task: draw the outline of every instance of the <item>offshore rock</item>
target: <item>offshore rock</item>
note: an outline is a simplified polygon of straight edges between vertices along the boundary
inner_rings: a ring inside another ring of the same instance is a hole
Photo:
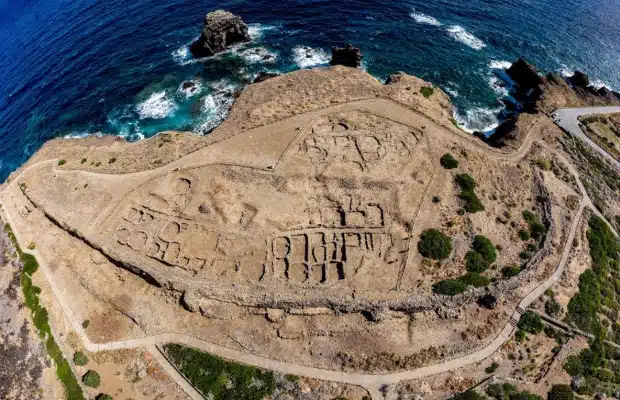
[[[575,71],[574,75],[568,78],[568,80],[573,86],[578,87],[584,88],[584,89],[588,87],[590,82],[588,75],[580,71]]]
[[[510,78],[518,84],[523,91],[527,91],[543,83],[542,79],[539,75],[535,66],[529,63],[522,58],[520,58],[510,66],[506,71]]]
[[[190,46],[190,51],[195,58],[208,57],[225,50],[229,47],[237,43],[249,41],[248,26],[240,17],[223,10],[218,10],[207,14],[205,18],[205,24],[199,39]]]
[[[354,68],[358,68],[360,67],[363,56],[360,49],[352,46],[351,44],[347,44],[345,48],[332,47],[332,58],[329,65],[341,65]]]

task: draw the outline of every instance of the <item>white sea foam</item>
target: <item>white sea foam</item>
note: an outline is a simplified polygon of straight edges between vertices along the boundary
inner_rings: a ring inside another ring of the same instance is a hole
[[[251,39],[253,40],[257,40],[261,38],[264,32],[278,29],[278,27],[277,26],[269,25],[264,25],[257,23],[253,23],[248,25],[248,33]]]
[[[495,109],[491,109],[477,106],[467,110],[462,115],[457,109],[453,116],[463,130],[469,133],[472,133],[476,131],[485,132],[496,128],[499,124],[497,117],[498,114],[501,110],[501,108]]]
[[[301,68],[306,68],[319,65],[327,64],[331,60],[330,56],[327,52],[320,48],[312,48],[305,46],[296,46],[293,50],[294,61]]]
[[[607,84],[606,83],[599,79],[593,79],[590,84],[597,90],[603,87],[605,87],[610,90],[612,90],[612,88]]]
[[[482,40],[481,40],[466,30],[462,27],[458,25],[452,25],[447,30],[448,34],[456,40],[461,42],[475,50],[479,50],[487,46]]]
[[[202,114],[195,126],[194,131],[201,134],[207,133],[219,125],[226,118],[231,107],[234,102],[234,96],[237,86],[233,85],[228,80],[221,80],[210,85],[211,89],[211,93],[203,98]]]
[[[435,18],[433,17],[417,11],[413,8],[411,14],[410,12],[410,17],[414,19],[417,23],[430,25],[435,26],[440,26],[443,24]]]
[[[245,50],[238,54],[248,63],[254,64],[255,63],[275,63],[277,59],[277,55],[274,53],[263,47],[258,47]]]
[[[454,98],[458,97],[459,95],[458,91],[456,89],[448,87],[443,88],[443,90],[449,94]]]
[[[566,78],[571,77],[574,75],[574,71],[565,65],[562,65],[560,69],[560,73],[562,76]]]
[[[507,96],[509,94],[509,90],[497,76],[493,74],[491,74],[488,79],[489,86],[493,89],[497,96],[500,98]]]
[[[501,61],[493,60],[489,62],[489,68],[494,69],[507,69],[511,67],[512,65],[512,63],[508,61]]]
[[[167,97],[166,91],[162,91],[154,94],[146,100],[136,105],[135,110],[139,115],[139,119],[160,119],[165,118],[173,114],[178,107],[175,102]]]

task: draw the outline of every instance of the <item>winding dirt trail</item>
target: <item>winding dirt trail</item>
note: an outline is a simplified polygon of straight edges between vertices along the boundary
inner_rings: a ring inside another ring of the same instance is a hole
[[[453,370],[482,361],[490,356],[512,337],[521,315],[527,307],[560,279],[568,260],[576,232],[585,208],[589,207],[599,215],[587,194],[574,167],[564,159],[575,177],[582,195],[581,201],[572,223],[565,243],[560,261],[552,275],[522,299],[510,320],[493,340],[481,349],[467,355],[442,362],[437,364],[406,371],[381,375],[342,372],[311,367],[274,360],[216,345],[189,335],[172,333],[127,340],[123,340],[106,343],[93,343],[86,334],[81,324],[56,284],[47,261],[36,250],[23,250],[37,257],[40,267],[71,326],[80,337],[86,349],[91,352],[120,349],[145,348],[152,352],[162,367],[185,391],[194,400],[204,399],[167,360],[156,345],[173,342],[193,347],[229,360],[287,374],[292,374],[320,380],[344,383],[360,386],[368,390],[374,400],[384,399],[380,389],[385,385],[421,378]],[[483,151],[495,159],[517,162],[527,154],[532,144],[538,137],[540,127],[538,123],[531,130],[522,146],[517,152],[509,154],[491,150],[471,140],[463,140],[465,147],[478,151]],[[408,123],[406,114],[412,115],[412,111],[391,102],[389,115],[401,123]],[[6,220],[13,228],[15,236],[24,249],[19,229],[14,223],[10,209],[3,205],[3,213]],[[385,100],[376,102],[376,108],[366,101],[363,108],[385,116]],[[186,157],[195,162],[197,156],[191,154],[159,169],[157,173],[170,170],[181,164]],[[40,162],[25,169],[21,174],[44,163],[56,163],[52,160]],[[17,183],[18,179],[14,179],[9,186]],[[150,171],[136,174],[150,175]],[[427,124],[434,123],[424,118]],[[103,175],[89,172],[88,174]],[[416,119],[422,118],[416,114]]]

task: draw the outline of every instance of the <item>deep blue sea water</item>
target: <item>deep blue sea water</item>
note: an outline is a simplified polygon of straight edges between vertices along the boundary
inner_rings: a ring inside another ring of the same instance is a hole
[[[395,71],[404,71],[428,79],[448,92],[457,108],[457,120],[468,130],[493,128],[507,92],[502,86],[502,67],[522,55],[545,71],[584,69],[596,83],[620,91],[620,0],[390,0],[231,0],[227,1],[195,0],[0,0],[0,181],[21,164],[51,137],[109,133],[135,140],[169,129],[207,133],[225,117],[234,90],[244,85],[262,70],[283,72],[327,64],[331,46],[350,42],[364,51],[364,69],[382,80]],[[199,35],[205,13],[221,7],[242,16],[250,24],[253,41],[211,59],[192,61],[186,46]],[[195,94],[181,91],[181,83],[192,79],[201,87]],[[264,61],[263,56],[269,54],[274,58]]]

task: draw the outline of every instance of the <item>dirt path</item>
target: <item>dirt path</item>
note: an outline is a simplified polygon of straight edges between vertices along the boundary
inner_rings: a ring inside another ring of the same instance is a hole
[[[437,364],[412,370],[382,375],[376,375],[327,370],[279,361],[242,352],[210,343],[188,335],[173,333],[99,344],[91,342],[71,308],[54,281],[52,273],[47,263],[36,250],[24,250],[36,257],[42,270],[72,327],[80,337],[86,349],[91,352],[141,347],[151,350],[164,369],[194,400],[202,397],[168,362],[155,345],[162,343],[174,342],[190,346],[233,361],[287,374],[292,374],[321,380],[338,382],[361,386],[369,391],[374,400],[383,399],[380,389],[382,386],[425,377],[454,370],[483,360],[490,356],[512,337],[520,316],[528,306],[560,279],[568,260],[576,232],[585,207],[594,208],[580,180],[577,172],[570,163],[566,163],[576,179],[582,195],[580,205],[571,226],[563,251],[561,259],[554,273],[531,292],[522,300],[510,320],[496,337],[484,347],[473,353]],[[375,104],[366,102],[363,108],[402,123],[411,124],[411,120],[422,118],[428,124],[433,123],[399,105],[391,102],[388,112],[382,99]],[[525,156],[538,136],[538,124],[532,130],[524,143],[516,153],[508,154],[487,149],[472,140],[463,140],[465,147],[479,151],[483,151],[494,158],[511,161],[519,161]],[[3,207],[6,220],[12,227],[19,242],[20,230],[14,223],[8,207]],[[156,174],[178,167],[187,156],[196,161],[196,154],[191,154],[158,170]],[[40,164],[35,164],[21,172],[23,173]],[[152,172],[138,173],[152,176]],[[41,163],[53,163],[56,161],[45,161]],[[19,179],[14,179],[11,185],[15,184]],[[103,175],[89,172],[89,175]]]

